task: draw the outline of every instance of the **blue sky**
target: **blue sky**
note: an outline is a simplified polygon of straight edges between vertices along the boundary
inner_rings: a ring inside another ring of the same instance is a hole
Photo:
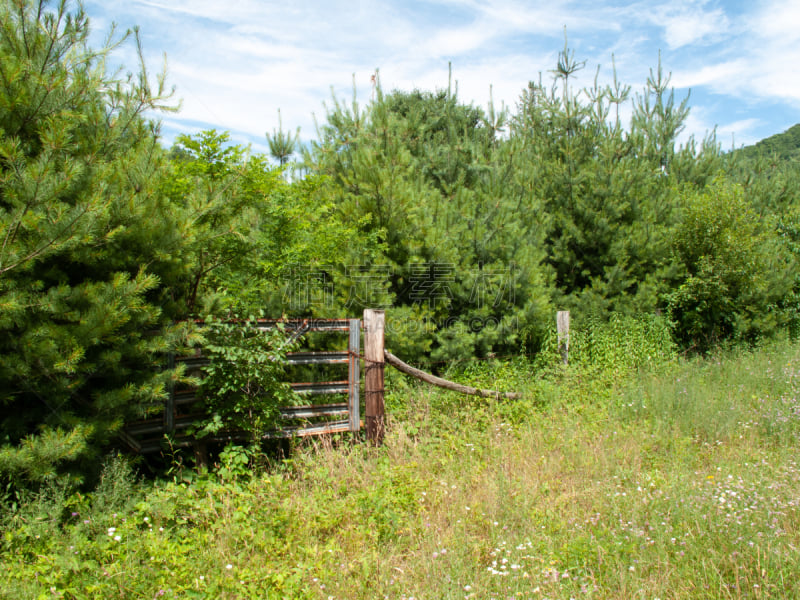
[[[461,101],[486,106],[490,96],[514,110],[520,93],[529,80],[547,79],[564,44],[564,29],[577,59],[587,61],[576,82],[579,87],[591,85],[599,65],[601,82],[610,79],[613,54],[619,79],[635,92],[642,91],[650,69],[657,66],[659,56],[680,100],[691,88],[691,112],[681,141],[692,135],[699,139],[715,127],[723,148],[751,144],[800,122],[800,3],[796,0],[672,0],[663,2],[490,0],[84,0],[84,7],[92,20],[95,46],[99,46],[113,21],[122,29],[139,25],[148,68],[157,72],[166,57],[168,84],[175,86],[180,112],[161,115],[167,142],[177,133],[212,128],[231,131],[232,140],[266,151],[265,134],[277,128],[280,108],[285,130],[300,127],[303,140],[316,138],[314,116],[322,123],[332,96],[350,101],[355,80],[359,102],[368,103],[372,91],[370,79],[377,67],[384,90],[446,88],[450,61]],[[114,59],[131,68],[136,64],[133,43],[116,50]]]

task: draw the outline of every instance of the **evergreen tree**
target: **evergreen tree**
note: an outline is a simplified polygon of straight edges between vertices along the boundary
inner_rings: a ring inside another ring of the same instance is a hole
[[[433,358],[453,358],[519,348],[522,343],[538,338],[541,326],[549,316],[547,283],[540,266],[542,258],[535,216],[520,212],[519,198],[507,193],[512,154],[497,134],[504,125],[505,114],[461,104],[450,89],[433,93],[416,91],[384,93],[378,84],[375,99],[363,112],[355,100],[351,106],[336,102],[308,159],[316,171],[329,177],[339,190],[338,205],[350,222],[365,221],[364,231],[376,233],[385,247],[383,261],[393,303],[389,343],[409,357],[429,352]]]
[[[518,112],[512,122],[512,141],[517,147],[515,169],[517,185],[531,207],[542,206],[547,216],[545,245],[548,264],[554,269],[560,305],[580,313],[649,312],[657,309],[677,272],[669,251],[670,231],[677,217],[678,203],[674,190],[677,184],[701,185],[720,168],[719,153],[712,139],[697,153],[693,143],[676,150],[676,140],[688,113],[687,100],[676,106],[660,65],[648,80],[643,94],[635,97],[630,128],[626,129],[620,121],[620,108],[632,100],[629,87],[618,82],[615,69],[612,83],[605,86],[595,84],[575,93],[570,82],[583,66],[565,45],[555,70],[552,87],[532,81],[521,97]]]
[[[88,47],[89,21],[80,8],[71,12],[65,0],[51,7],[45,0],[9,0],[0,3],[0,238],[0,434],[0,472],[38,479],[55,474],[61,465],[88,458],[117,430],[126,416],[143,414],[162,400],[168,373],[156,370],[157,354],[173,346],[182,334],[159,305],[166,284],[148,266],[163,260],[166,253],[182,244],[155,189],[162,157],[155,125],[145,120],[144,111],[161,108],[168,97],[161,78],[153,91],[143,64],[138,74],[121,80],[106,74],[106,59],[115,42],[96,52]]]
[[[300,131],[299,126],[294,134],[283,131],[280,110],[278,110],[279,122],[279,126],[278,130],[274,130],[272,135],[266,134],[268,144],[271,156],[282,166],[286,164],[291,156],[298,150],[299,144],[299,135]]]

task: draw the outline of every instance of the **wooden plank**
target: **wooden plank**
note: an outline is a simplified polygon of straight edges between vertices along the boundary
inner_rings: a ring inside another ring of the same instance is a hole
[[[209,364],[209,359],[199,354],[193,354],[195,355],[183,356],[175,356],[175,362],[184,364],[187,372],[198,369]]]
[[[270,330],[281,324],[286,331],[347,331],[349,327],[348,319],[293,319],[291,320],[260,320],[256,323],[259,330]]]
[[[322,435],[348,432],[350,428],[349,420],[343,420],[320,425],[297,428],[288,428],[273,432],[267,433],[264,437],[268,439],[276,438],[305,437],[316,435]]]
[[[125,430],[121,430],[119,434],[120,439],[126,444],[134,451],[141,454],[142,448],[141,443],[132,436],[128,434]]]
[[[176,408],[185,405],[194,403],[197,399],[197,388],[190,388],[179,390],[174,392],[174,403]]]
[[[294,437],[305,437],[317,435],[325,435],[339,433],[344,433],[350,431],[350,424],[349,419],[329,422],[322,424],[306,426],[288,427],[268,432],[263,435],[262,439],[286,439]],[[208,443],[224,443],[234,441],[250,440],[249,433],[232,431],[201,441]],[[140,446],[137,453],[146,454],[158,452],[162,450],[163,437],[147,439],[136,443]],[[182,433],[173,437],[172,448],[189,448],[194,447],[196,441]]]
[[[374,445],[382,445],[385,431],[384,376],[384,341],[385,319],[384,310],[365,309],[364,314],[365,348],[365,423],[368,442]]]
[[[157,433],[161,434],[168,433],[162,419],[150,419],[131,423],[126,426],[123,431],[131,436],[140,436]],[[176,416],[173,423],[173,431],[185,429],[191,426],[196,422],[204,418],[204,414],[194,414],[190,415]]]

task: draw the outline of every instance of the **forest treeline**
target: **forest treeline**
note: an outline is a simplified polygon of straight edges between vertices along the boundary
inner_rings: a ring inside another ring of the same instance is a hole
[[[214,131],[178,136],[172,148],[163,148],[157,113],[176,109],[164,77],[147,72],[143,59],[131,76],[109,71],[109,55],[119,43],[139,43],[135,32],[115,38],[98,50],[88,46],[89,21],[80,8],[63,1],[1,0],[0,9],[0,465],[4,475],[38,482],[68,467],[87,473],[126,419],[139,418],[162,405],[168,385],[185,374],[163,367],[165,353],[202,342],[194,320],[250,315],[336,317],[359,315],[364,307],[388,309],[388,345],[403,358],[439,360],[539,352],[558,310],[573,310],[573,318],[660,315],[684,350],[704,352],[721,343],[751,343],[798,326],[800,223],[796,154],[723,152],[713,134],[678,144],[689,113],[688,99],[676,99],[665,71],[657,64],[640,90],[618,81],[578,89],[573,82],[582,65],[566,47],[553,70],[533,78],[512,109],[482,108],[460,101],[453,85],[434,91],[384,91],[377,77],[374,96],[368,103],[333,101],[311,144],[299,149],[296,136],[279,131],[267,136],[275,160],[231,143],[228,134]]]

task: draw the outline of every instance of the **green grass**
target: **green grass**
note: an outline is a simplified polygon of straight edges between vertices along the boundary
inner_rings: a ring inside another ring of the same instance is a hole
[[[478,400],[415,385],[393,374],[389,377],[391,423],[384,448],[320,441],[297,449],[290,458],[245,477],[229,469],[187,480],[135,484],[122,461],[111,461],[100,490],[85,497],[56,489],[5,507],[0,588],[7,598],[498,598],[800,598],[800,473],[796,453],[800,431],[800,346],[779,344],[761,350],[687,362],[669,361],[656,371],[578,366],[541,371],[526,363],[488,363],[449,376],[482,386],[524,390],[525,400],[508,402]]]

